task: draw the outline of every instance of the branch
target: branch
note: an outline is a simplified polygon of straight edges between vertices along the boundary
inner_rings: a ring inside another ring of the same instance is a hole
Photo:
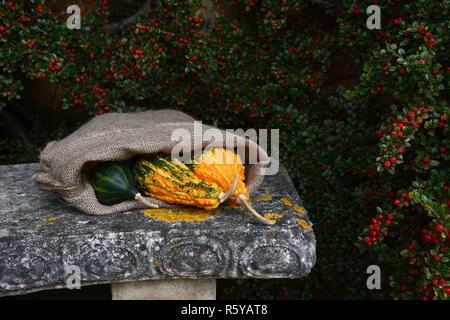
[[[151,9],[151,0],[146,0],[145,2],[139,10],[131,16],[120,21],[115,22],[111,24],[106,27],[106,31],[111,32],[115,32],[120,30],[124,27],[136,21],[138,17],[146,12]]]

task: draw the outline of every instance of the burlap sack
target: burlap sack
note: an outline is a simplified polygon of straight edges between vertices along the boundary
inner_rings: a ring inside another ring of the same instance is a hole
[[[133,209],[144,208],[143,204],[135,200],[125,201],[119,204],[108,206],[102,205],[97,201],[93,188],[80,172],[85,166],[99,161],[126,160],[138,154],[148,154],[160,152],[171,152],[172,148],[181,142],[171,140],[172,132],[177,129],[186,129],[190,134],[190,138],[184,145],[193,150],[199,143],[204,148],[216,139],[204,141],[194,141],[194,119],[182,112],[171,110],[160,110],[134,113],[111,113],[95,117],[63,140],[50,142],[42,152],[40,156],[40,162],[45,172],[36,173],[31,179],[41,188],[58,192],[67,204],[76,208],[88,214],[101,215],[125,211]],[[268,165],[270,159],[265,151],[254,142],[237,135],[223,132],[223,140],[212,144],[216,146],[233,145],[234,147],[243,146],[250,151],[258,151],[258,162],[249,167],[246,182],[249,193],[253,193],[263,181],[264,173],[264,167]],[[149,198],[150,202],[162,207],[174,207],[155,199]],[[202,132],[213,127],[202,125]]]

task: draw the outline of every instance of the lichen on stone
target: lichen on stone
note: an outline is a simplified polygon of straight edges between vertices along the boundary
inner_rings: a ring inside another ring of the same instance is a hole
[[[295,218],[299,221],[298,222],[303,228],[308,229],[312,231],[313,229],[308,224],[306,221],[298,218]]]
[[[292,204],[290,200],[284,197],[280,199],[285,205],[292,206]]]
[[[274,213],[268,213],[263,216],[267,219],[278,219],[283,217],[282,215]]]
[[[211,214],[217,213],[217,210],[213,211],[206,211],[201,209],[193,208],[161,208],[157,209],[145,209],[145,215],[149,216],[149,217],[168,222],[175,222],[179,221],[192,222],[201,221],[206,219],[211,218]]]
[[[265,191],[262,195],[258,195],[258,197],[257,198],[262,201],[269,201],[273,199],[273,195],[270,194],[266,192]]]
[[[288,199],[284,197],[284,198],[279,199],[284,203],[284,204],[291,207],[296,211],[302,214],[305,214],[304,210],[300,207],[294,204]]]
[[[54,217],[50,218],[47,218],[41,219],[45,222],[49,222],[54,221],[60,219],[59,217]]]

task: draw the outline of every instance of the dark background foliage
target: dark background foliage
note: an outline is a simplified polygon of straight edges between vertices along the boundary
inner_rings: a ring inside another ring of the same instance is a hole
[[[280,1],[274,0],[172,1],[79,1],[83,16],[81,31],[66,28],[66,8],[72,1],[0,1],[0,164],[38,161],[39,152],[49,141],[63,138],[92,116],[108,112],[124,112],[173,107],[193,115],[199,120],[225,128],[280,128],[281,162],[287,169],[309,212],[317,239],[317,263],[311,274],[302,280],[223,280],[219,282],[219,297],[231,299],[245,298],[278,299],[344,298],[449,299],[449,184],[448,91],[450,78],[448,1],[348,1]],[[380,265],[382,276],[382,290],[367,290],[365,269],[372,264]],[[381,29],[368,30],[366,8],[374,3],[381,8]],[[140,13],[135,20],[126,19],[135,13]]]

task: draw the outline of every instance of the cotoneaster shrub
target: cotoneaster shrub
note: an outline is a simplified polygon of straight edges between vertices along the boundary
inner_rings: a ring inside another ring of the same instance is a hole
[[[54,1],[0,2],[0,106],[5,112],[14,111],[17,104],[26,103],[30,88],[37,79],[61,90],[60,112],[62,120],[49,128],[46,136],[39,133],[33,141],[41,148],[48,140],[61,138],[88,117],[112,111],[122,112],[153,108],[173,107],[192,114],[198,119],[226,128],[280,128],[281,163],[287,168],[313,222],[317,241],[317,263],[311,274],[300,280],[226,282],[221,296],[230,298],[262,298],[355,298],[448,299],[450,292],[448,259],[449,201],[448,136],[449,40],[448,1],[276,1],[213,1],[216,17],[207,21],[201,1],[151,1],[151,8],[132,23],[116,28],[116,22],[130,16],[140,8],[144,1],[84,1],[81,30],[67,30],[65,8],[72,3]],[[366,28],[366,8],[373,3],[381,7],[381,30]],[[382,274],[382,290],[368,290],[366,268],[374,264],[380,267]],[[18,152],[15,143],[0,146],[12,155]],[[31,131],[40,131],[37,124]]]

